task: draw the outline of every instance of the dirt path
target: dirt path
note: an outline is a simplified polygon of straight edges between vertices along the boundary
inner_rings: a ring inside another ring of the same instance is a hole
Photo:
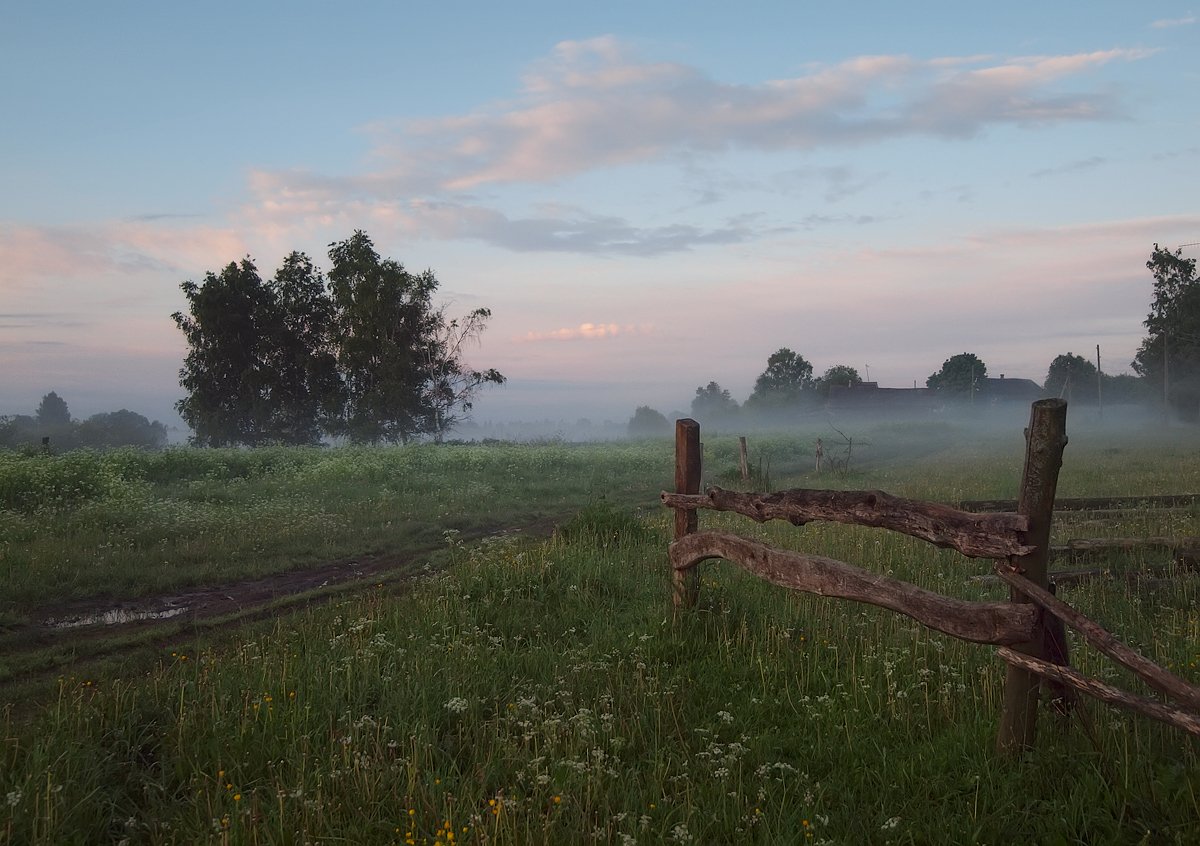
[[[403,590],[423,573],[428,556],[442,547],[429,546],[387,555],[358,557],[254,579],[122,601],[86,600],[42,606],[29,615],[34,621],[0,629],[0,651],[10,663],[51,649],[60,652],[50,666],[32,666],[0,680],[0,685],[17,678],[49,672],[61,673],[75,661],[106,657],[139,648],[159,634],[178,637],[182,629],[218,622],[234,626],[282,613],[301,604],[306,606],[384,586],[393,591]],[[496,529],[462,538],[467,542],[501,534],[535,538],[549,537],[558,520],[543,518],[518,528]]]

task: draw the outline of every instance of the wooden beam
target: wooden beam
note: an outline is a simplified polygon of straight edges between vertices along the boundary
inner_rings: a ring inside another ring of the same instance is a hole
[[[679,509],[707,509],[735,512],[760,522],[781,518],[799,526],[814,519],[889,529],[928,541],[936,546],[955,549],[967,556],[996,559],[1028,554],[1033,548],[1021,540],[1029,525],[1027,517],[1017,514],[971,514],[940,504],[904,499],[879,491],[843,491],[796,489],[773,493],[739,492],[712,487],[702,496],[685,496],[663,492],[661,498],[665,505]]]
[[[1097,650],[1121,664],[1143,679],[1149,686],[1195,710],[1200,711],[1200,689],[1175,676],[1118,640],[1112,634],[1024,576],[1008,568],[998,566],[996,571],[999,578],[1079,633]]]
[[[1059,471],[1066,442],[1066,401],[1046,398],[1032,403],[1030,423],[1026,431],[1026,452],[1016,511],[1028,518],[1028,530],[1022,540],[1033,548],[1030,553],[1010,558],[1012,566],[1025,572],[1028,579],[1043,589],[1048,585],[1047,572],[1050,533]],[[1002,755],[1010,755],[1033,746],[1035,736],[1040,676],[1010,663],[1006,676],[997,740],[997,751]],[[1025,643],[1016,645],[1016,650],[1040,660],[1052,657],[1065,663],[1067,659],[1065,639],[1056,643],[1053,627],[1039,625],[1037,636]],[[1010,589],[1010,601],[1015,604],[1027,604],[1032,601],[1020,591]],[[1060,685],[1055,698],[1066,702],[1068,694]]]
[[[673,566],[680,571],[693,569],[704,559],[723,558],[776,585],[819,595],[862,602],[902,613],[933,629],[963,640],[991,644],[1014,644],[1030,640],[1037,633],[1039,613],[1032,605],[972,602],[948,598],[908,583],[827,558],[775,549],[766,544],[719,531],[705,531],[686,536],[670,545],[670,555]]]
[[[1200,716],[1162,703],[1126,692],[1100,681],[1088,678],[1070,668],[1033,658],[1003,646],[997,649],[997,655],[1011,665],[1071,687],[1107,703],[1132,710],[1147,717],[1166,723],[1196,736],[1200,736]]]
[[[675,467],[675,486],[678,494],[693,495],[700,491],[702,468],[702,460],[699,425],[694,419],[684,418],[676,421]],[[673,602],[676,607],[695,607],[699,598],[700,577],[698,569],[690,572],[673,571]],[[675,514],[674,536],[677,541],[697,530],[698,524],[697,514],[694,510],[676,509]]]

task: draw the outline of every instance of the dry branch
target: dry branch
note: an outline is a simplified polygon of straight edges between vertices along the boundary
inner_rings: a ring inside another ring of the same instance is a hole
[[[1047,591],[1039,587],[1009,567],[997,565],[996,571],[999,578],[1078,632],[1097,650],[1121,664],[1143,679],[1149,686],[1195,710],[1200,711],[1200,689],[1175,676],[1119,641],[1109,632]]]
[[[992,644],[1011,644],[1029,641],[1037,630],[1039,613],[1034,606],[1027,604],[971,602],[949,598],[907,583],[824,557],[777,550],[765,544],[723,532],[707,531],[689,535],[673,543],[670,548],[671,563],[676,570],[690,569],[705,559],[723,558],[774,584],[819,595],[864,602],[904,614],[933,629],[963,640]]]
[[[1072,687],[1104,702],[1126,708],[1148,717],[1158,720],[1200,737],[1200,716],[1153,700],[1126,692],[1100,681],[1088,678],[1074,670],[1022,654],[1002,646],[997,649],[998,656],[1008,663],[1056,682]]]
[[[1029,554],[1033,549],[1022,542],[1028,524],[1027,517],[1013,513],[971,514],[945,505],[904,499],[879,491],[840,491],[797,489],[768,494],[731,491],[712,486],[705,494],[687,496],[663,492],[661,501],[669,507],[680,509],[710,509],[735,512],[760,522],[781,518],[799,526],[814,519],[884,528],[922,539],[940,547],[952,548],[970,557],[998,559]]]

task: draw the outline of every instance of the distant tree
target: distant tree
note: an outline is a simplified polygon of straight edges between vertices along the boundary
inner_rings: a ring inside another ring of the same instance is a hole
[[[42,399],[36,411],[36,420],[39,425],[46,428],[62,428],[69,427],[72,421],[67,403],[55,391],[49,391]]]
[[[0,447],[7,448],[14,448],[39,443],[41,438],[39,425],[35,417],[28,415],[13,415],[0,418]]]
[[[671,430],[671,425],[665,416],[660,412],[648,406],[639,406],[627,425],[629,437],[636,438],[662,437],[669,434]]]
[[[729,422],[734,418],[739,410],[739,405],[732,397],[729,391],[723,388],[714,381],[710,381],[707,386],[697,387],[695,396],[691,403],[691,412],[693,417],[711,425],[718,425]]]
[[[165,425],[157,421],[152,422],[144,416],[125,409],[116,412],[96,414],[79,424],[78,437],[81,445],[93,447],[109,447],[132,446],[150,449],[159,449],[167,444],[167,430]]]
[[[1137,376],[1128,374],[1102,374],[1102,396],[1105,404],[1147,404],[1153,402],[1156,395],[1154,388],[1147,380]]]
[[[1148,331],[1132,363],[1135,372],[1161,390],[1164,384],[1167,402],[1186,419],[1196,420],[1200,411],[1200,281],[1196,274],[1196,259],[1182,257],[1181,249],[1172,252],[1155,244],[1147,266],[1154,278],[1153,295],[1150,311],[1144,323]]]
[[[817,393],[824,398],[829,398],[830,388],[835,385],[848,386],[862,384],[863,381],[855,368],[845,365],[834,365],[826,370],[823,376],[818,379],[816,383]]]
[[[278,309],[271,290],[264,285],[253,262],[248,257],[240,263],[230,263],[219,274],[207,273],[202,284],[187,280],[180,286],[188,303],[188,313],[177,312],[171,316],[184,335],[190,349],[180,373],[180,383],[188,395],[176,403],[177,410],[194,432],[193,441],[201,446],[258,445],[272,441],[272,408],[279,397],[271,395],[278,376],[273,368],[279,363],[273,354],[273,340],[278,332]]]
[[[346,403],[341,422],[341,431],[355,442],[405,442],[429,427],[429,414],[425,402],[427,346],[438,322],[430,300],[439,283],[430,270],[415,276],[393,259],[381,259],[368,235],[360,230],[345,241],[332,244],[328,253],[333,265],[328,274],[337,315],[338,364],[346,391]]]
[[[427,376],[424,391],[424,404],[428,410],[429,420],[426,428],[433,436],[436,442],[442,442],[446,433],[458,423],[468,418],[473,406],[474,397],[487,384],[503,385],[506,379],[500,372],[494,369],[479,371],[471,369],[463,358],[466,346],[477,343],[491,315],[490,310],[485,308],[476,309],[460,320],[447,318],[444,307],[435,311],[431,337],[424,346],[425,356],[424,366]]]
[[[465,346],[477,341],[491,312],[480,308],[458,321],[433,308],[430,297],[439,284],[430,270],[415,276],[394,260],[380,258],[367,234],[357,230],[350,239],[330,245],[331,270],[324,275],[304,253],[292,252],[270,281],[264,284],[250,258],[207,276],[201,285],[189,281],[181,284],[189,310],[172,315],[190,346],[179,380],[188,395],[176,405],[199,445],[287,443],[317,443],[324,434],[345,436],[356,442],[396,442],[431,433],[439,441],[448,429],[469,414],[474,396],[485,383],[502,384],[505,378],[497,370],[473,370],[463,361]]]
[[[1050,364],[1045,383],[1044,391],[1047,395],[1066,399],[1070,402],[1086,404],[1095,404],[1097,400],[1097,369],[1093,363],[1081,356],[1069,352],[1058,356]]]
[[[943,364],[941,369],[927,378],[927,387],[937,390],[943,396],[954,399],[968,399],[979,392],[987,375],[987,366],[974,354],[965,352],[948,358]]]
[[[752,394],[747,401],[746,406],[757,411],[774,411],[798,407],[813,386],[813,366],[801,356],[788,348],[780,348],[768,358],[766,369],[756,380]]]

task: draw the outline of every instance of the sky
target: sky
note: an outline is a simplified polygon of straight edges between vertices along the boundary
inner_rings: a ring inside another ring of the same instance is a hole
[[[0,414],[32,413],[47,390],[59,392],[77,418],[124,407],[173,424],[185,343],[170,315],[186,306],[179,285],[250,255],[265,278],[295,249],[328,267],[327,246],[364,229],[380,251],[415,272],[432,268],[451,312],[489,307],[494,315],[470,364],[499,369],[510,381],[477,399],[477,421],[627,419],[638,405],[686,412],[697,387],[715,380],[742,402],[773,351],[788,346],[823,371],[842,363],[886,387],[920,386],[951,355],[973,351],[993,374],[1043,381],[1051,359],[1066,351],[1101,360],[1105,373],[1126,373],[1144,333],[1153,280],[1144,266],[1155,243],[1200,255],[1200,6],[1173,2],[846,3],[758,2],[363,2],[53,3],[14,1],[0,29]]]

